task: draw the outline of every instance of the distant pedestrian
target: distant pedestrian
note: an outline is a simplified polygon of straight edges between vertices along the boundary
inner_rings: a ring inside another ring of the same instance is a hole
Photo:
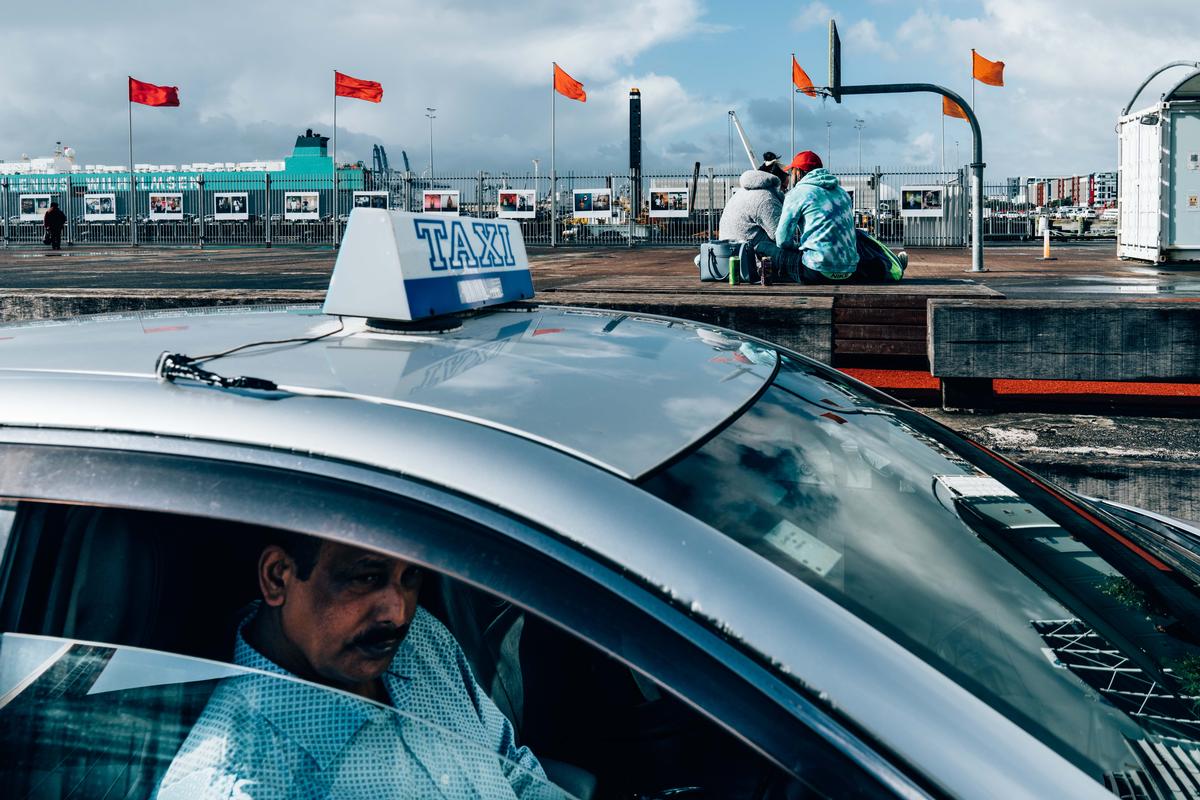
[[[52,250],[61,250],[62,231],[66,223],[66,216],[61,210],[57,202],[51,202],[50,206],[44,217],[44,228],[46,232],[44,243],[50,245]]]

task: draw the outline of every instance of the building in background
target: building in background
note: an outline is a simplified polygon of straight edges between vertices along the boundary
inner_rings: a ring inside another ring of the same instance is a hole
[[[1095,174],[1095,194],[1094,205],[1106,208],[1116,206],[1118,195],[1118,173],[1114,171]]]
[[[1033,205],[1096,207],[1110,207],[1116,204],[1117,188],[1117,176],[1115,172],[1107,172],[1053,177],[1032,177],[1025,179],[1025,195],[1028,202]]]

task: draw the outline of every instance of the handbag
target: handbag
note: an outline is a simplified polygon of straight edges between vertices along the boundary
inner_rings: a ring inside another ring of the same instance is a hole
[[[700,248],[700,254],[696,261],[698,265],[701,281],[727,281],[729,271],[729,259],[737,250],[737,243],[727,240],[716,240],[703,243]]]
[[[51,245],[51,235],[48,229],[46,231],[43,238],[43,245]]]

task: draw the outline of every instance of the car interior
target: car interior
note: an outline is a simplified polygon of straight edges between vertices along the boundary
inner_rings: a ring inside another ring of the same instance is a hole
[[[462,646],[479,682],[513,724],[520,742],[536,754],[552,780],[573,796],[585,798],[807,797],[805,789],[723,729],[650,680],[551,623],[508,602],[443,575],[430,574],[422,586],[420,603],[444,623]],[[221,661],[230,659],[237,623],[258,594],[254,565],[269,531],[253,526],[155,512],[24,502],[16,508],[0,574],[0,621],[3,631],[142,648]],[[219,680],[192,681],[89,694],[113,648],[78,643],[31,684],[0,699],[0,780],[6,796],[22,798],[150,798]]]

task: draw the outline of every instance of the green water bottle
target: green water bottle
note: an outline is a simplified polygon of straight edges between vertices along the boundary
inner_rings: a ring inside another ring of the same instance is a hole
[[[740,270],[740,256],[734,255],[729,257],[729,271],[728,275],[730,284],[734,286],[737,282],[737,276]]]

